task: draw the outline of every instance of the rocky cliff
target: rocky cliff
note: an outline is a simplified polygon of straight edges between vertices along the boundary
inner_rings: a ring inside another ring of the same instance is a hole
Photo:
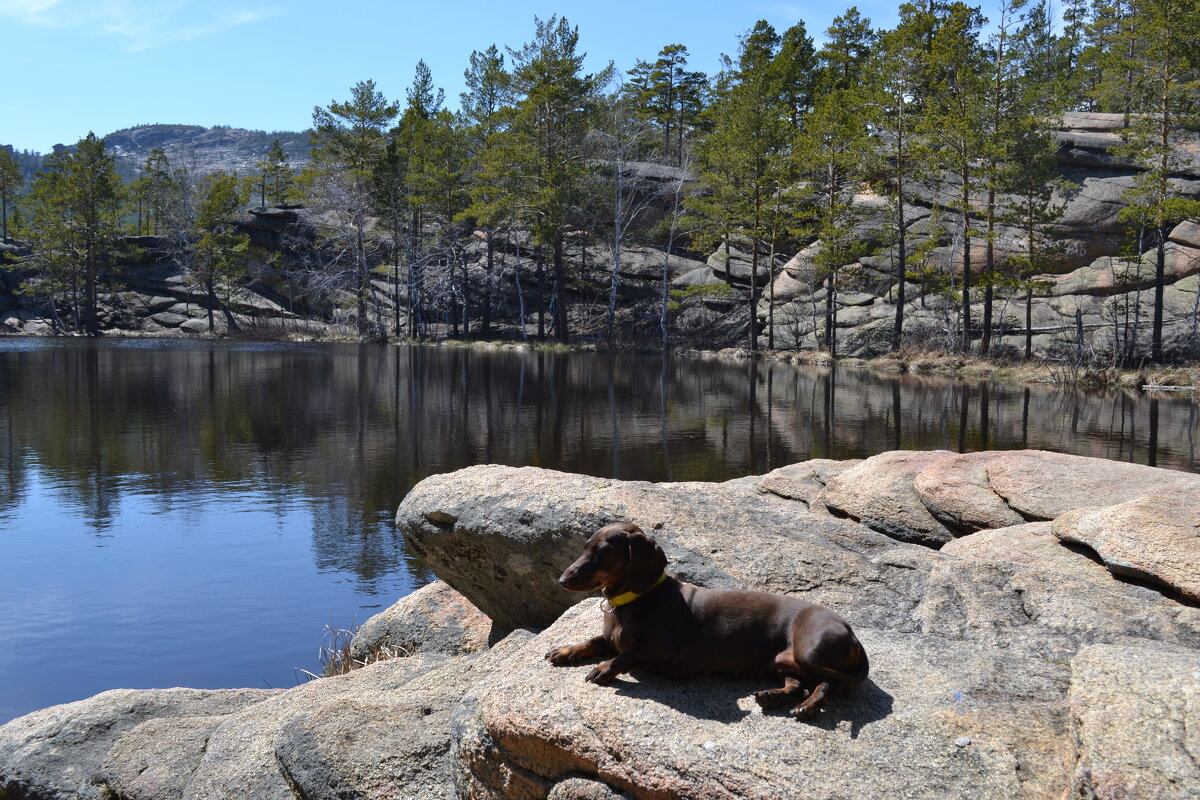
[[[1123,194],[1134,187],[1136,166],[1114,154],[1113,148],[1121,142],[1122,114],[1066,113],[1058,136],[1058,171],[1066,186],[1054,198],[1064,211],[1053,227],[1053,238],[1062,247],[1051,272],[1033,276],[1032,323],[1034,349],[1045,353],[1063,338],[1074,343],[1078,311],[1088,346],[1100,352],[1111,349],[1119,326],[1139,318],[1143,341],[1147,339],[1156,257],[1148,241],[1140,247],[1120,215],[1126,204]],[[904,215],[909,222],[909,272],[933,272],[951,284],[949,298],[914,283],[906,286],[906,335],[910,342],[929,342],[953,349],[957,322],[962,241],[945,209],[954,201],[952,186],[917,185]],[[887,350],[895,312],[895,247],[875,247],[875,252],[841,268],[842,284],[837,295],[840,353],[871,356]],[[779,265],[773,282],[762,266],[759,285],[768,286],[758,304],[758,315],[765,329],[773,317],[777,347],[816,347],[823,328],[825,290],[812,263],[819,241]],[[1166,249],[1165,341],[1180,348],[1200,346],[1200,225],[1185,221],[1172,229]],[[1026,290],[1001,286],[996,289],[995,317],[1001,329],[997,345],[1024,348]],[[1185,196],[1200,197],[1200,139],[1193,137],[1174,141],[1176,170],[1170,177],[1176,191]],[[886,198],[867,192],[855,198],[861,240],[875,241],[888,224]],[[995,234],[996,265],[1002,270],[1026,246],[1027,236],[1013,225],[999,224]],[[986,239],[976,233],[972,241],[972,262],[979,271],[985,260]],[[975,289],[972,319],[977,326],[982,316],[983,291]],[[749,279],[749,260],[745,254],[735,253],[732,261]],[[982,209],[985,198],[979,195],[974,202]]]
[[[810,461],[727,483],[652,484],[601,479],[537,469],[479,466],[424,480],[401,503],[396,523],[442,582],[418,591],[364,627],[358,653],[384,643],[413,654],[285,691],[118,690],[28,715],[0,727],[0,796],[7,798],[549,798],[563,800],[634,798],[1156,798],[1200,798],[1200,519],[1194,506],[1200,476],[1122,463],[1035,451],[972,453],[893,451],[861,461]],[[657,537],[679,577],[707,586],[760,588],[823,602],[850,619],[871,657],[871,679],[806,724],[758,708],[752,696],[767,680],[674,681],[635,673],[602,688],[582,681],[589,666],[555,668],[542,658],[550,648],[596,634],[603,618],[598,602],[562,591],[554,581],[594,529],[613,520],[632,520]]]

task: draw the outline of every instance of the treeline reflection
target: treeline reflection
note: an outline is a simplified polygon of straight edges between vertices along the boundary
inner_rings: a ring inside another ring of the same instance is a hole
[[[1031,447],[1200,471],[1196,450],[1197,403],[1187,398],[1152,399],[1127,391],[1088,394],[1035,386],[1027,387],[712,359],[445,347],[217,343],[0,340],[0,515],[11,511],[31,491],[31,470],[46,474],[96,532],[103,532],[123,496],[134,491],[168,505],[191,493],[252,489],[281,499],[303,497],[313,510],[313,546],[317,569],[345,571],[368,583],[381,574],[407,569],[423,580],[423,568],[407,556],[389,524],[397,504],[416,482],[429,475],[479,463],[530,465],[624,479],[717,481],[758,473],[808,458],[859,458],[894,448],[966,451]]]

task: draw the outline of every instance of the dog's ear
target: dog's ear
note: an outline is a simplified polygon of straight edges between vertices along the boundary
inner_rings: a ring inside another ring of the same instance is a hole
[[[630,526],[634,528],[626,534],[629,547],[629,565],[627,575],[627,581],[631,591],[640,593],[649,590],[662,574],[667,566],[667,557],[659,545],[636,526]]]

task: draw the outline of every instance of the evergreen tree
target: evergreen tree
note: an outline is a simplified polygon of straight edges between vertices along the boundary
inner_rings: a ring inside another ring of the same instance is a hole
[[[19,190],[24,184],[24,178],[17,163],[8,147],[0,147],[0,224],[2,224],[2,241],[8,242],[9,238],[9,208],[17,199]]]
[[[685,139],[694,128],[704,108],[707,79],[704,72],[687,70],[688,49],[682,44],[670,44],[663,48],[655,62],[638,61],[630,71],[625,91],[634,98],[640,111],[660,129],[662,137],[661,158],[664,163],[682,164]]]
[[[406,91],[406,107],[398,123],[391,133],[392,141],[396,144],[395,155],[404,161],[402,168],[398,163],[388,167],[388,175],[403,173],[408,222],[407,227],[408,242],[406,256],[408,267],[408,306],[410,321],[410,334],[419,337],[425,335],[428,326],[426,301],[433,284],[428,280],[427,257],[424,239],[426,217],[431,211],[430,204],[436,201],[436,192],[429,192],[426,170],[435,138],[435,119],[442,109],[445,92],[435,86],[431,72],[421,59],[416,65],[413,82]]]
[[[245,260],[249,245],[249,236],[235,231],[233,218],[240,209],[244,201],[237,176],[219,171],[206,176],[200,182],[195,222],[192,232],[195,239],[192,249],[191,270],[194,277],[204,286],[208,300],[207,305],[209,333],[214,331],[214,310],[218,304],[216,288],[246,275]]]
[[[273,138],[271,145],[263,159],[256,163],[255,167],[259,174],[257,182],[260,199],[260,207],[265,209],[270,201],[272,205],[278,206],[285,203],[294,181],[293,172],[289,163],[289,159],[278,138]]]
[[[512,193],[505,166],[497,157],[501,150],[503,136],[508,127],[513,99],[512,78],[506,69],[504,56],[494,44],[483,52],[473,51],[464,78],[468,91],[461,94],[460,109],[467,151],[466,180],[470,204],[461,214],[483,228],[486,240],[485,272],[481,301],[481,332],[487,336],[491,328],[493,276],[495,261],[495,242],[497,230],[509,222],[512,216],[510,199]]]
[[[896,294],[896,306],[890,347],[894,353],[902,347],[910,248],[908,237],[909,220],[906,207],[917,172],[918,160],[918,126],[920,107],[924,103],[926,44],[924,35],[929,25],[928,16],[915,5],[905,4],[901,6],[900,22],[895,29],[882,35],[875,56],[868,62],[866,87],[870,93],[867,104],[872,124],[876,128],[882,159],[879,182],[889,197],[895,241],[892,245]]]
[[[801,119],[813,106],[819,78],[817,57],[812,38],[808,35],[803,22],[799,22],[786,30],[780,39],[779,50],[771,66],[778,84],[778,90],[786,110],[786,115],[793,129],[800,127]]]
[[[853,6],[843,14],[835,17],[825,32],[825,41],[817,53],[818,68],[817,85],[818,96],[838,90],[845,90],[861,86],[865,77],[865,67],[876,45],[876,36],[871,27],[870,19],[862,17],[857,8]]]
[[[73,150],[62,150],[47,157],[33,185],[35,211],[34,226],[35,245],[43,255],[43,266],[47,268],[52,286],[72,285],[79,310],[79,277],[83,280],[82,310],[77,311],[77,323],[92,336],[99,333],[96,311],[98,281],[101,271],[117,247],[119,215],[122,188],[113,157],[105,150],[104,141],[90,132]]]
[[[328,107],[314,107],[312,133],[313,159],[320,175],[323,199],[339,220],[336,235],[346,240],[356,276],[357,325],[360,335],[369,335],[369,326],[366,305],[371,288],[366,227],[372,208],[373,192],[372,171],[381,159],[387,145],[386,132],[399,111],[397,104],[388,101],[377,89],[372,79],[355,84],[348,102],[332,101]]]
[[[820,243],[813,260],[819,275],[824,276],[826,286],[824,344],[833,358],[837,355],[837,296],[841,270],[867,253],[867,245],[857,228],[858,219],[853,200],[859,185],[874,171],[871,156],[873,150],[863,96],[856,89],[837,89],[825,95],[807,117],[796,146],[795,157],[803,172],[809,193],[806,206],[809,215],[816,220],[813,230]]]
[[[961,253],[961,349],[969,352],[972,332],[971,304],[972,280],[972,219],[976,214],[973,197],[980,179],[980,155],[986,144],[984,117],[987,88],[983,54],[977,36],[984,20],[978,10],[956,1],[943,8],[934,30],[926,66],[930,90],[922,119],[922,134],[927,146],[925,157],[942,169],[952,185],[956,197],[949,205],[958,212]]]
[[[738,236],[745,240],[751,256],[748,347],[757,351],[757,315],[759,262],[765,243],[780,227],[773,218],[777,204],[772,202],[783,185],[787,185],[789,118],[794,109],[785,98],[777,60],[781,41],[771,24],[761,20],[742,39],[737,65],[729,62],[718,82],[718,95],[708,110],[712,131],[698,150],[701,192],[687,203],[700,227],[698,241],[704,243],[723,242],[728,256],[731,238]]]
[[[578,29],[570,27],[565,18],[552,17],[546,21],[535,18],[536,31],[534,39],[519,50],[512,50],[514,87],[519,97],[512,120],[512,154],[521,210],[533,234],[535,245],[551,248],[555,282],[554,325],[560,342],[569,342],[564,253],[564,239],[579,203],[589,168],[585,140],[602,91],[612,76],[611,65],[595,75],[581,73],[585,54],[578,52]],[[544,326],[539,312],[539,337],[544,337]]]
[[[1161,362],[1164,356],[1162,335],[1166,245],[1170,226],[1181,219],[1200,216],[1200,200],[1184,196],[1170,178],[1180,165],[1175,162],[1175,138],[1187,127],[1200,99],[1200,6],[1188,0],[1135,0],[1134,13],[1138,20],[1137,47],[1124,48],[1137,76],[1132,86],[1133,108],[1145,112],[1129,119],[1124,146],[1117,152],[1132,160],[1142,169],[1135,178],[1135,186],[1124,195],[1129,205],[1122,211],[1122,218],[1150,232],[1155,252],[1155,274],[1151,352],[1153,361]]]
[[[1000,0],[995,28],[987,43],[985,65],[987,84],[982,102],[980,121],[983,129],[980,154],[982,163],[979,177],[987,196],[982,213],[984,222],[985,262],[980,278],[985,293],[981,331],[980,355],[987,355],[991,346],[994,295],[996,280],[996,226],[1000,212],[997,197],[1003,189],[1005,166],[1010,160],[1016,139],[1016,128],[1034,111],[1025,107],[1026,94],[1022,90],[1024,64],[1013,44],[1014,30],[1022,18],[1018,16],[1026,0]],[[1040,26],[1049,26],[1044,13],[1022,31],[1031,37],[1042,33]],[[1039,80],[1048,76],[1038,75]]]

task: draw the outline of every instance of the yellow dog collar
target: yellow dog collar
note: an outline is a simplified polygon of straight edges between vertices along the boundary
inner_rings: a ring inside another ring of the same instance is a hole
[[[665,570],[654,583],[646,591],[638,593],[639,592],[629,591],[608,599],[606,601],[609,607],[608,610],[631,603],[660,585],[666,580],[667,576]]]

